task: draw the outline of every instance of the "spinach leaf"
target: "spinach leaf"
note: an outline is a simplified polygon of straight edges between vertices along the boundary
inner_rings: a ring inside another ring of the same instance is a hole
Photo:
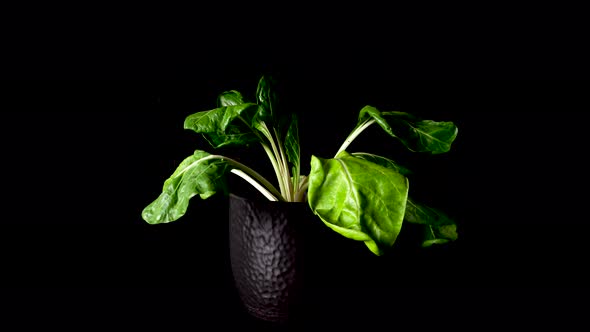
[[[421,224],[424,228],[425,239],[421,246],[426,247],[435,244],[441,244],[456,240],[458,236],[456,229],[456,223],[440,210],[420,204],[408,197],[404,217],[404,221],[416,224]],[[363,158],[367,160],[372,161],[380,165],[394,170],[404,175],[410,174],[408,170],[400,166],[393,161],[378,155],[363,153],[352,153],[356,157]]]
[[[251,143],[258,142],[259,138],[254,134],[250,132],[244,132],[242,128],[229,127],[224,134],[211,133],[203,136],[212,147],[217,148],[230,145],[242,145],[247,146]]]
[[[309,178],[308,203],[314,213],[330,228],[348,238],[364,242],[371,251],[378,255],[383,254],[385,250],[393,245],[401,229],[406,203],[408,191],[408,181],[406,177],[392,169],[384,167],[364,159],[352,156],[344,150],[334,159],[324,159],[312,156],[311,167]]]
[[[436,225],[440,225],[449,224],[454,223],[448,216],[437,209],[426,206],[422,204],[416,202],[412,199],[408,198],[406,210],[405,220],[411,223],[419,224]]]
[[[419,152],[429,152],[433,154],[445,153],[449,151],[452,143],[457,136],[458,130],[453,122],[438,122],[430,120],[423,120],[404,112],[381,112],[374,107],[370,106],[366,106],[359,112],[359,125],[372,119],[386,132],[390,135],[399,139],[410,151]]]
[[[258,116],[260,121],[265,121],[269,119],[274,118],[278,100],[276,92],[276,80],[271,76],[267,75],[263,75],[259,81],[257,88],[256,94],[258,105],[262,106],[259,108]]]
[[[404,220],[411,223],[424,225],[425,229],[425,239],[422,245],[424,247],[430,246],[434,244],[442,244],[451,241],[455,241],[458,237],[456,223],[444,213],[437,209],[420,204],[409,198],[408,197]]]
[[[244,99],[241,93],[235,90],[231,90],[221,93],[218,97],[218,105],[219,107],[224,106],[234,106],[238,105],[243,104],[245,103]]]
[[[257,102],[259,106],[258,111],[254,117],[252,124],[252,127],[264,131],[264,129],[259,129],[260,123],[263,122],[268,126],[279,141],[284,139],[292,117],[282,109],[278,95],[278,81],[271,75],[263,75],[259,81],[256,92]]]
[[[431,246],[435,244],[444,244],[457,239],[458,235],[457,236],[456,224],[449,224],[447,225],[432,226],[430,225],[425,228],[425,239],[422,244],[422,247],[427,247]]]
[[[220,159],[212,159],[210,154],[204,151],[196,150],[194,154],[184,159],[171,176],[164,183],[163,190],[159,197],[146,207],[142,212],[143,219],[150,224],[167,223],[176,220],[185,214],[190,200],[194,195],[199,195],[201,199],[206,199],[213,195],[219,191],[227,192],[225,174],[228,168],[226,162]]]
[[[394,170],[403,175],[409,175],[413,173],[410,170],[387,158],[374,154],[362,152],[351,153],[354,156],[363,159]]]
[[[251,110],[257,104],[247,103],[229,106],[223,106],[212,110],[197,112],[186,117],[184,123],[184,128],[192,130],[198,133],[224,132],[228,125],[235,120],[239,118],[242,113]]]
[[[190,115],[185,118],[184,125],[184,129],[189,129],[202,134],[213,147],[217,148],[227,145],[246,145],[250,143],[259,141],[259,137],[254,133],[251,127],[251,119],[259,108],[256,104],[248,103],[242,103],[229,106],[223,106],[212,110],[199,112]],[[235,95],[220,96],[220,102],[223,104],[229,104],[233,103],[237,100]]]

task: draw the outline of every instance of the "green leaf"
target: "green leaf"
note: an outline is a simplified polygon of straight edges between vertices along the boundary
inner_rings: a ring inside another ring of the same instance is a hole
[[[235,121],[241,121],[239,117],[243,114],[247,119],[249,113],[253,115],[253,114],[257,108],[256,104],[248,103],[230,106],[223,106],[212,110],[197,112],[186,117],[184,123],[184,129],[189,129],[199,133],[223,133],[230,124]]]
[[[456,226],[455,222],[440,210],[420,204],[408,197],[404,217],[404,221],[416,224],[420,224],[424,227],[425,239],[422,244],[423,248],[436,244],[444,244],[457,239],[458,235],[456,231]],[[408,174],[406,171],[394,162],[381,156],[364,153],[352,153],[356,157],[363,158],[406,175]]]
[[[394,170],[403,175],[409,175],[413,173],[408,169],[387,158],[374,154],[362,152],[357,152],[351,154],[354,156],[363,159]]]
[[[263,75],[260,79],[258,84],[256,93],[258,105],[261,106],[259,110],[258,116],[261,121],[266,121],[269,119],[274,117],[275,111],[277,107],[277,100],[278,100],[275,89],[276,84],[276,80],[271,76],[267,75]]]
[[[194,195],[199,195],[201,199],[206,199],[220,191],[226,192],[225,174],[228,167],[225,162],[220,159],[214,159],[206,158],[212,155],[204,151],[196,150],[194,154],[184,159],[171,176],[164,183],[163,190],[159,197],[146,207],[142,212],[142,218],[147,222],[151,224],[167,223],[176,220],[185,214],[190,200]]]
[[[385,250],[393,245],[401,229],[406,203],[408,191],[408,179],[394,170],[351,155],[344,151],[335,158],[331,159],[324,159],[312,156],[311,167],[309,178],[308,202],[312,210],[327,226],[344,236],[359,241],[364,241],[368,248],[377,255],[383,254]]]
[[[259,141],[258,137],[253,131],[251,127],[251,120],[258,108],[257,104],[247,103],[228,106],[223,106],[212,110],[199,112],[190,115],[185,118],[184,124],[184,128],[203,134],[209,143],[216,148],[227,145],[245,145],[250,143]],[[220,97],[221,103],[229,103],[236,102],[240,99],[235,95],[229,94],[225,97]]]
[[[434,238],[430,240],[426,240],[422,243],[422,247],[429,247],[436,244],[445,244],[449,242],[449,240],[443,239]]]
[[[218,131],[223,131],[222,125],[225,113],[228,107],[222,107],[211,110],[205,111],[201,111],[190,115],[185,118],[184,123],[184,129],[189,129],[201,134],[210,133],[214,133]]]
[[[246,146],[254,142],[258,142],[260,139],[254,133],[250,132],[245,132],[240,128],[231,128],[227,129],[225,134],[221,134],[212,133],[204,135],[205,139],[209,142],[212,147],[217,148],[229,145],[244,145]]]
[[[242,104],[246,103],[245,102],[240,92],[234,90],[230,90],[222,93],[218,96],[218,106],[222,107],[223,106],[234,106]]]
[[[366,106],[359,112],[359,124],[363,123],[372,118],[382,129],[390,135],[399,139],[410,151],[419,152],[429,152],[433,154],[445,153],[449,151],[452,143],[455,139],[458,133],[458,129],[453,122],[438,122],[431,120],[423,120],[404,112],[382,112],[371,106]]]
[[[425,239],[422,246],[425,247],[435,244],[441,244],[456,240],[458,237],[456,223],[444,213],[437,209],[420,204],[409,198],[408,197],[404,220],[411,223],[424,225],[425,229]]]
[[[387,133],[395,137],[395,135],[390,125],[387,120],[383,117],[383,113],[373,106],[367,105],[360,110],[358,120],[359,125],[371,119],[375,120]],[[406,118],[410,120],[417,120],[414,116],[408,113],[402,112],[389,112],[392,113],[396,113],[399,118]]]
[[[453,241],[455,241],[458,237],[456,224],[448,224],[450,225],[427,226],[425,230],[425,239],[423,243],[422,242],[422,247],[427,247],[431,246],[435,244],[444,244]]]
[[[406,221],[417,224],[436,225],[441,225],[450,224],[454,223],[448,216],[439,210],[416,202],[412,199],[408,198],[405,216]]]
[[[266,123],[262,114],[264,114],[264,107],[260,105],[258,105],[257,111],[253,117],[251,121],[251,127],[263,133],[267,133],[265,132],[271,133],[262,125]],[[267,119],[270,120],[270,118]]]

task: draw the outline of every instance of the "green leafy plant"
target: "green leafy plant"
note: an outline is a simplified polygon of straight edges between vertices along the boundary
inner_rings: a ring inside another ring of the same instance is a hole
[[[217,193],[228,193],[226,175],[232,173],[244,179],[271,201],[307,202],[312,211],[327,227],[348,238],[363,242],[375,255],[382,255],[395,243],[404,221],[424,225],[427,231],[423,246],[446,243],[457,238],[456,223],[442,212],[417,202],[409,197],[408,170],[391,159],[367,152],[347,152],[348,147],[361,133],[371,127],[379,127],[410,150],[419,153],[441,154],[449,151],[459,131],[453,122],[441,122],[420,119],[408,113],[396,111],[383,112],[372,106],[365,106],[359,112],[358,123],[332,158],[311,157],[311,169],[309,175],[302,175],[297,115],[282,112],[277,99],[276,84],[272,77],[262,75],[257,86],[255,102],[246,101],[240,92],[232,90],[221,93],[218,97],[216,108],[191,114],[184,120],[184,128],[203,135],[213,148],[228,146],[241,146],[248,148],[254,143],[259,144],[265,152],[274,170],[278,187],[253,169],[231,158],[198,150],[181,162],[174,172],[164,183],[162,194],[143,210],[142,217],[149,224],[167,223],[178,219],[186,213],[191,198],[197,194],[204,200]]]

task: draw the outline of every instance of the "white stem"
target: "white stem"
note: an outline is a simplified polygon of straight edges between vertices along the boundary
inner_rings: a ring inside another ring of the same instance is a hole
[[[275,196],[284,201],[284,198],[281,194],[271,183],[258,173],[252,169],[241,163],[237,161],[227,157],[220,155],[210,155],[194,162],[176,175],[178,176],[185,172],[189,169],[204,161],[214,159],[219,159],[223,160],[233,167],[237,167],[242,170],[248,173],[252,176],[260,183],[270,190]]]
[[[288,166],[288,164],[285,153],[283,149],[283,143],[280,138],[276,129],[274,131],[277,143],[279,150],[281,162],[283,166],[283,178],[285,182],[286,190],[286,197],[285,197],[287,201],[293,201],[293,185],[291,181],[291,175]]]
[[[278,201],[278,199],[274,196],[259,183],[249,176],[244,172],[238,169],[232,169],[231,172],[237,175],[242,178],[249,183],[260,192],[268,199],[271,201]]]
[[[283,192],[283,183],[279,180],[282,178],[281,175],[280,166],[279,166],[277,161],[270,148],[266,143],[262,142],[261,143],[261,144],[269,159],[275,172],[275,175],[278,181],[281,192]]]
[[[262,134],[266,137],[269,142],[271,146],[274,157],[277,163],[276,163],[278,171],[277,178],[282,196],[286,199],[288,199],[287,191],[288,189],[285,184],[284,177],[284,172],[283,165],[280,158],[280,154],[275,143],[271,133],[264,121],[260,123],[261,129]]]
[[[362,125],[358,127],[349,135],[340,148],[337,152],[335,156],[336,157],[340,152],[344,151],[359,134],[375,122],[375,121],[376,120],[372,119]]]
[[[300,187],[297,191],[295,197],[295,201],[297,202],[301,202],[304,200],[304,196],[309,186],[308,177],[304,177],[304,179],[300,185]]]

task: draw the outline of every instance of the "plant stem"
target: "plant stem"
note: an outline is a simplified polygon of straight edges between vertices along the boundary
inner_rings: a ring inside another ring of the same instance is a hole
[[[269,159],[275,172],[276,178],[279,179],[281,178],[281,172],[280,167],[268,144],[261,142],[261,144]],[[283,186],[281,182],[279,180],[279,186],[281,190],[282,193],[283,191]]]
[[[267,139],[273,144],[272,137],[269,137],[268,129],[264,123],[262,123],[264,130],[260,130],[260,132],[254,129],[243,117],[239,116],[239,119],[250,128],[250,129],[259,139],[261,144],[271,163],[274,170],[279,183],[279,187],[282,194],[279,196],[283,196],[284,201],[284,194],[285,190],[284,185],[280,180],[282,178],[281,174],[281,170],[278,162],[276,157],[271,150],[268,145],[269,144],[264,143],[264,139],[260,134],[261,131]]]
[[[191,165],[190,165],[180,172],[178,175],[182,174],[195,165],[206,160],[219,159],[226,161],[230,165],[244,172],[253,178],[265,187],[277,198],[282,201],[286,200],[281,194],[268,180],[258,173],[252,169],[245,165],[233,159],[220,155],[210,155],[196,161]]]
[[[283,147],[282,141],[281,141],[276,129],[274,131],[282,163],[283,167],[283,178],[286,184],[287,194],[285,198],[289,201],[293,201],[294,195],[293,185],[291,181],[291,177],[285,153]]]
[[[218,156],[222,159],[227,161],[230,165],[234,166],[239,169],[251,176],[264,186],[275,196],[281,200],[285,200],[283,195],[267,180],[261,175],[252,169],[232,159],[222,156]]]
[[[436,237],[433,230],[432,225],[428,225],[430,231],[430,235],[431,234],[433,239],[436,239]]]
[[[296,166],[294,170],[295,175],[294,173],[292,176],[292,183],[294,194],[296,194],[299,188],[300,175],[300,171],[299,166]]]
[[[289,195],[288,186],[285,180],[285,176],[286,172],[281,156],[274,139],[272,135],[265,122],[260,122],[261,126],[263,135],[267,138],[271,145],[274,156],[276,159],[279,171],[279,173],[277,176],[277,180],[278,180],[282,196],[287,200],[289,200]]]
[[[358,126],[351,132],[335,155],[335,158],[340,152],[344,151],[359,134],[375,122],[375,120],[371,119]]]
[[[274,196],[265,188],[240,169],[232,169],[231,172],[237,175],[245,180],[249,183],[265,196],[267,198],[272,201],[279,201],[277,200],[279,199]]]
[[[303,201],[303,197],[309,185],[309,178],[306,176],[305,175],[303,181],[301,181],[299,189],[296,191],[294,200],[296,201],[294,202],[301,202]]]

